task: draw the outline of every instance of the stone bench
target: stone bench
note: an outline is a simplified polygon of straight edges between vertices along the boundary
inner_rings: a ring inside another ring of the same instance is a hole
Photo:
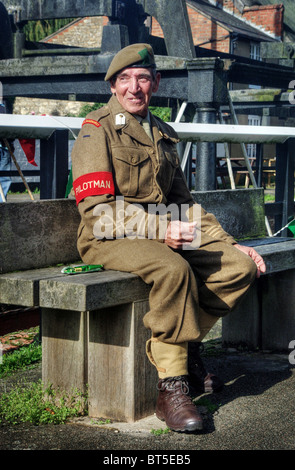
[[[106,417],[124,421],[135,421],[154,412],[156,393],[157,373],[148,360],[145,353],[145,345],[150,333],[144,328],[142,320],[148,309],[149,287],[136,275],[114,271],[108,271],[71,275],[66,275],[61,272],[63,266],[80,262],[76,246],[76,238],[79,216],[74,200],[52,200],[23,203],[12,203],[0,204],[0,303],[29,307],[36,306],[41,307],[42,354],[42,381],[70,392],[74,387],[89,394],[89,415],[93,417]]]
[[[149,287],[135,275],[114,271],[67,275],[61,273],[61,266],[77,262],[79,258],[76,247],[76,237],[79,215],[74,200],[53,200],[22,203],[7,203],[0,206],[0,303],[41,307],[41,321],[43,356],[42,363],[42,381],[65,390],[77,388],[82,391],[88,389],[89,403],[89,416],[110,418],[123,421],[134,421],[154,413],[157,377],[155,369],[149,362],[145,353],[145,343],[150,333],[144,328],[142,319],[148,309]],[[261,244],[264,228],[263,190],[232,190],[209,193],[194,193],[194,197],[208,210],[214,211],[225,229],[239,239],[242,230],[248,239],[258,235],[260,240],[250,241],[264,257],[268,268],[268,274],[257,281],[237,311],[223,319],[223,341],[228,344],[246,343],[249,347],[266,346],[261,337],[272,338],[273,348],[286,349],[290,340],[295,338],[295,322],[291,314],[294,309],[294,295],[290,288],[295,271],[295,240],[270,243],[268,238]],[[280,305],[289,303],[289,316],[285,318]],[[269,314],[276,322],[268,322]]]

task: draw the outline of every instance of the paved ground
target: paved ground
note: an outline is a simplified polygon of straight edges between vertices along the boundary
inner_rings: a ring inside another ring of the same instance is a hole
[[[254,353],[230,351],[216,356],[204,358],[208,367],[222,376],[226,383],[224,390],[219,394],[207,396],[211,403],[217,405],[218,409],[212,414],[202,407],[200,411],[204,414],[205,428],[201,434],[187,434],[171,432],[167,434],[155,435],[151,433],[152,429],[156,430],[167,427],[154,416],[149,417],[134,424],[114,423],[102,426],[95,424],[87,417],[65,425],[50,425],[36,426],[24,424],[15,426],[0,423],[0,450],[91,450],[102,451],[97,454],[97,463],[110,463],[104,458],[126,456],[138,457],[137,465],[145,463],[147,458],[153,459],[156,454],[170,453],[175,454],[181,453],[189,455],[192,462],[196,457],[196,450],[290,450],[295,448],[294,398],[295,380],[294,366],[290,364],[288,354]],[[41,378],[41,366],[30,371],[21,372],[5,380],[0,380],[0,391],[8,390],[12,384],[21,380],[33,381]],[[131,462],[123,461],[131,466]],[[140,450],[146,451],[143,455]],[[123,454],[117,451],[126,451]]]

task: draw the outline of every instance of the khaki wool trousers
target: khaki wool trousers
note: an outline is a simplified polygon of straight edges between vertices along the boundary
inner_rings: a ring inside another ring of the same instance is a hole
[[[185,250],[175,251],[157,240],[145,239],[131,239],[127,238],[101,241],[92,240],[87,247],[84,243],[82,258],[85,263],[92,264],[103,264],[106,269],[135,273],[151,286],[149,301],[150,309],[144,317],[144,325],[151,330],[151,337],[158,341],[171,344],[180,344],[184,342],[201,340],[219,318],[229,313],[243,297],[255,279],[256,273],[256,266],[253,260],[232,245],[211,237],[206,234],[202,234],[201,245],[197,250]]]

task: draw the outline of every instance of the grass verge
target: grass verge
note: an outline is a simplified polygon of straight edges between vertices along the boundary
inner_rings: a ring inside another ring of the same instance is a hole
[[[6,422],[14,425],[26,422],[36,425],[45,424],[64,424],[68,419],[86,414],[87,399],[85,395],[76,390],[71,393],[60,392],[55,390],[50,386],[45,389],[40,379],[38,382],[32,383],[25,386],[23,384],[17,385],[8,393],[4,393],[0,398],[0,422]]]
[[[22,347],[19,349],[7,354],[3,355],[2,362],[0,365],[0,379],[8,376],[20,369],[25,369],[29,367],[34,367],[42,358],[42,346],[38,343],[31,343],[30,345]]]
[[[23,422],[31,423],[35,425],[48,424],[63,424],[70,418],[87,415],[87,394],[83,393],[76,389],[73,390],[69,393],[54,389],[50,386],[45,387],[41,380],[36,382],[28,383],[24,382],[18,383],[8,392],[2,393],[0,397],[0,423],[19,424]],[[4,380],[18,371],[36,367],[40,362],[42,358],[42,347],[38,342],[34,342],[29,345],[4,355],[0,364],[0,379]]]

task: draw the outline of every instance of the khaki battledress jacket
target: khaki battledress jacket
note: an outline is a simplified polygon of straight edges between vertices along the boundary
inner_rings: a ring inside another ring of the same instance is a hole
[[[108,104],[87,116],[74,146],[72,154],[72,164],[75,195],[82,221],[78,231],[78,249],[83,261],[90,264],[103,263],[105,268],[136,273],[146,282],[152,286],[150,297],[150,310],[145,317],[145,325],[152,330],[153,335],[166,342],[180,342],[195,339],[199,333],[198,318],[199,305],[213,315],[221,316],[227,313],[249,286],[249,266],[239,272],[237,281],[236,267],[243,265],[240,258],[244,261],[249,258],[234,247],[235,240],[224,231],[214,216],[196,205],[185,182],[176,148],[179,138],[171,127],[158,118],[151,116],[152,140],[148,137],[138,119],[122,108],[116,97],[112,96]],[[125,229],[135,217],[131,209],[135,204],[139,205],[146,217],[151,205],[175,205],[180,208],[184,205],[188,219],[192,219],[192,207],[197,207],[201,216],[200,229],[198,233],[198,249],[178,252],[169,248],[164,242],[165,231],[170,217],[164,218],[164,230],[162,225],[162,218],[157,214],[153,217],[157,228],[152,238],[146,224],[137,223],[138,237],[130,237]],[[223,281],[220,273],[223,264],[227,266]],[[118,197],[121,205],[118,212]]]
[[[151,141],[138,121],[121,107],[114,95],[105,107],[91,113],[87,117],[74,146],[72,157],[74,182],[78,180],[75,187],[75,194],[80,202],[78,206],[81,216],[81,225],[79,237],[79,248],[82,254],[93,238],[93,227],[95,220],[93,216],[93,208],[99,204],[106,203],[110,205],[114,204],[117,196],[124,197],[125,205],[137,203],[146,208],[148,204],[183,204],[191,206],[195,203],[185,182],[175,144],[180,140],[173,129],[161,120],[152,116],[152,127],[154,142]],[[219,238],[231,244],[235,242],[233,238],[224,231],[213,215],[201,209],[202,218],[201,223],[203,232],[213,237]],[[95,194],[95,186],[92,194],[90,186],[96,177],[100,182],[105,184],[106,188],[96,188],[101,190],[101,194]],[[101,179],[103,172],[111,175],[114,188],[113,194],[108,193],[108,181]],[[115,117],[122,114],[124,124],[115,124],[121,119]],[[91,175],[88,179],[84,175]]]

